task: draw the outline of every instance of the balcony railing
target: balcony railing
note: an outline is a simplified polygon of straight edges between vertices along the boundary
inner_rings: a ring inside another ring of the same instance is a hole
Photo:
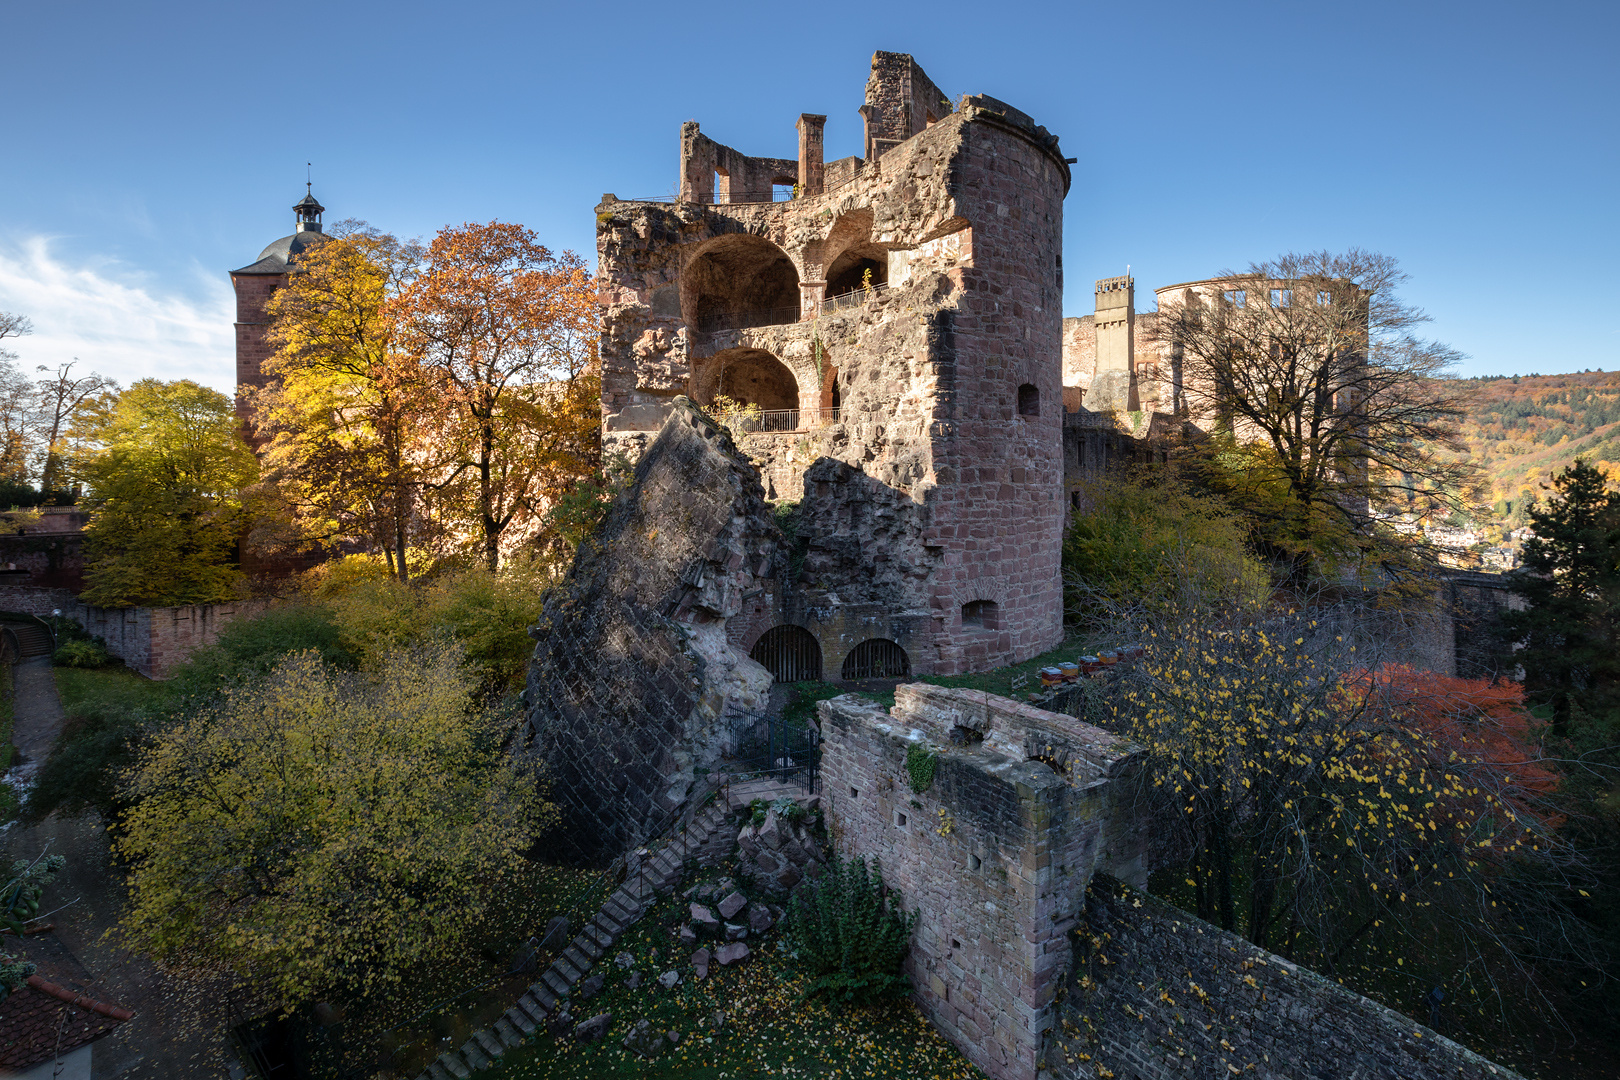
[[[816,408],[811,409],[767,410],[756,414],[741,417],[734,423],[740,433],[784,433],[812,429],[839,422],[839,408]]]
[[[731,330],[790,324],[800,321],[801,310],[799,306],[739,312],[721,313],[704,316],[696,320],[695,333],[706,335]]]
[[[872,299],[888,288],[888,284],[877,284],[870,287],[860,287],[850,292],[825,298],[822,303],[823,312],[834,311],[857,307]]]

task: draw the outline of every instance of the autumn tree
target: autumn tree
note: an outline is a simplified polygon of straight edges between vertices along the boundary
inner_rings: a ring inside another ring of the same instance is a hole
[[[1365,987],[1402,972],[1479,992],[1509,976],[1535,999],[1538,960],[1587,935],[1566,905],[1583,860],[1557,834],[1561,816],[1550,800],[1558,778],[1542,764],[1533,721],[1517,693],[1387,665],[1355,641],[1393,638],[1368,629],[1365,612],[1290,613],[1274,604],[1200,603],[1193,587],[1181,602],[1123,613],[1116,632],[1143,645],[1143,657],[1092,701],[1090,716],[1147,748],[1149,784],[1140,810],[1162,823],[1166,844],[1187,854],[1162,884],[1198,914],[1270,950]]]
[[[76,361],[60,365],[54,372],[41,365],[36,370],[49,373],[35,382],[35,399],[42,456],[39,486],[42,492],[58,492],[64,485],[64,442],[77,412],[100,395],[119,390],[117,382],[94,372],[79,376],[72,375]]]
[[[424,458],[440,513],[474,534],[480,560],[492,571],[500,565],[504,540],[537,529],[547,508],[576,481],[593,475],[599,464],[599,385],[592,341],[597,322],[594,286],[580,258],[572,253],[553,254],[527,227],[497,222],[444,228],[432,241],[423,270],[386,308],[397,325],[401,346],[421,369],[437,409],[427,421],[433,433]]]
[[[122,924],[137,947],[181,965],[239,971],[291,1009],[335,988],[364,995],[386,990],[414,967],[443,958],[477,930],[499,882],[518,868],[534,836],[556,818],[535,785],[500,749],[514,719],[485,710],[457,649],[442,642],[394,652],[367,674],[333,670],[312,651],[291,655],[265,676],[215,698],[209,708],[153,736],[124,793],[132,806],[117,836],[117,851],[131,866],[132,904]]]
[[[1460,509],[1472,492],[1473,468],[1455,456],[1467,399],[1448,375],[1460,353],[1414,332],[1429,317],[1396,295],[1406,276],[1392,257],[1353,249],[1345,253],[1288,254],[1225,276],[1218,289],[1191,288],[1161,306],[1156,333],[1178,364],[1192,414],[1214,433],[1199,450],[1214,485],[1248,514],[1263,552],[1285,564],[1295,585],[1304,585],[1322,564],[1376,562],[1396,571],[1411,562],[1412,547],[1380,523],[1379,512],[1394,509],[1424,514]]]
[[[391,571],[402,581],[409,581],[408,550],[423,519],[419,502],[418,443],[428,425],[422,381],[413,359],[401,348],[397,326],[385,309],[412,281],[425,252],[416,242],[404,242],[359,222],[340,222],[328,242],[303,253],[297,271],[266,305],[273,324],[267,338],[277,349],[264,368],[271,381],[252,401],[255,429],[263,445],[266,484],[293,519],[299,537],[331,543],[357,538],[385,555]]]
[[[97,414],[98,426],[85,434],[93,448],[71,463],[72,476],[87,487],[83,503],[91,513],[86,535],[86,602],[103,606],[158,605],[214,602],[235,597],[240,576],[235,554],[246,516],[240,492],[257,478],[256,460],[240,439],[232,403],[221,393],[187,380],[168,382],[143,378],[119,395],[111,411]]]
[[[24,316],[0,311],[0,482],[18,486],[27,484],[32,430],[34,417],[30,399],[31,386],[16,366],[17,354],[4,347],[5,340],[32,334],[32,323]]]

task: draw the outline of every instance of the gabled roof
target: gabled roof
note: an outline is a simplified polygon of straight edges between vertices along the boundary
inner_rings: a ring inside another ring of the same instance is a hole
[[[22,1070],[100,1038],[134,1016],[130,1011],[102,1000],[104,994],[91,982],[88,974],[53,935],[42,935],[28,940],[27,958],[38,965],[41,973],[37,973],[0,1003],[0,1070]]]

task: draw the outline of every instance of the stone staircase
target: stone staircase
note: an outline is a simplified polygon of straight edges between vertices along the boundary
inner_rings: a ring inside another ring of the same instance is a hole
[[[477,1071],[486,1069],[510,1050],[522,1045],[586,976],[593,964],[615,945],[622,934],[650,908],[660,893],[668,892],[679,883],[686,857],[703,849],[730,815],[724,797],[699,811],[668,844],[610,896],[595,917],[501,1018],[477,1032],[459,1048],[444,1052],[416,1080],[464,1080]]]
[[[20,658],[26,658],[51,654],[53,647],[50,632],[42,625],[36,622],[4,621],[4,628],[12,632],[18,644]]]

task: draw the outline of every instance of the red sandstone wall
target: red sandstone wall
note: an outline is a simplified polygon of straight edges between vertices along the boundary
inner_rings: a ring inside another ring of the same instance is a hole
[[[264,386],[262,367],[273,351],[264,339],[268,324],[264,308],[271,295],[285,282],[285,275],[244,275],[231,277],[237,298],[236,345],[236,380],[238,388],[237,405],[238,417],[245,421],[247,417],[242,388]]]

